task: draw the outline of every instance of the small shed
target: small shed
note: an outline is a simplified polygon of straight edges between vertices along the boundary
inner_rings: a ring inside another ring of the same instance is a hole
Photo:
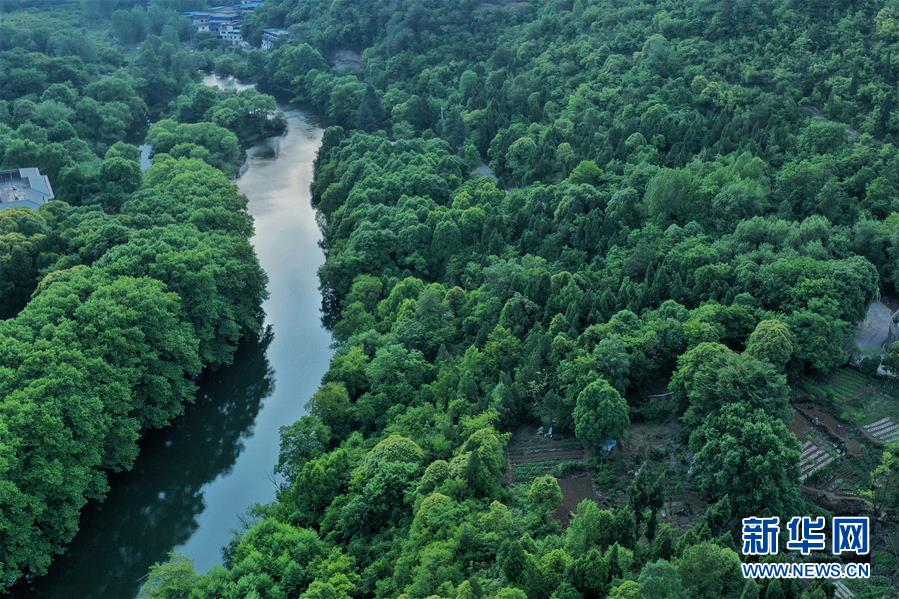
[[[600,447],[604,451],[608,454],[615,450],[618,445],[618,441],[614,439],[609,439],[602,443]]]

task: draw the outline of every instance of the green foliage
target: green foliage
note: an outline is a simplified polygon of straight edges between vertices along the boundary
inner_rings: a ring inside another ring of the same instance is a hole
[[[139,9],[150,37],[125,60],[119,49],[97,41],[50,9],[47,23],[30,11],[17,15],[12,36],[4,18],[0,40],[0,70],[12,77],[0,93],[0,167],[39,167],[49,178],[59,200],[36,211],[12,209],[0,212],[0,385],[0,555],[0,586],[6,587],[24,575],[40,575],[77,532],[79,512],[88,500],[101,500],[107,490],[106,473],[130,468],[138,452],[137,442],[144,430],[168,424],[194,396],[196,380],[204,367],[228,364],[240,338],[260,332],[266,279],[248,242],[253,227],[243,199],[221,171],[197,160],[161,157],[144,177],[137,163],[137,147],[149,117],[163,109],[196,75],[196,63],[187,50],[155,37],[172,14]],[[187,586],[207,584],[180,560],[155,569],[147,593],[178,597]],[[123,36],[145,37],[137,9],[114,17],[112,27]],[[232,170],[237,142],[221,155],[220,167]],[[304,453],[297,447],[290,458],[297,459]],[[329,435],[321,435],[324,452]],[[219,137],[235,136],[224,129]],[[50,37],[48,26],[59,26]]]
[[[14,580],[25,570],[41,573],[54,553],[75,534],[78,512],[87,498],[100,498],[105,491],[105,470],[130,467],[137,452],[136,442],[144,428],[163,426],[181,412],[183,402],[193,397],[195,377],[203,364],[227,364],[240,336],[260,330],[259,304],[264,296],[264,280],[245,236],[224,231],[202,231],[191,225],[172,225],[131,229],[88,209],[60,207],[48,213],[58,259],[25,308],[0,326],[0,336],[4,338],[0,382],[5,397],[0,421],[14,443],[16,459],[4,461],[3,479],[9,483],[3,502],[12,509],[3,513],[4,580]],[[233,283],[245,280],[243,288],[217,287],[226,276]],[[190,215],[191,195],[185,195],[178,210]],[[178,282],[185,272],[193,272],[199,279]],[[34,516],[27,518],[18,515],[26,507]],[[89,239],[90,233],[103,239],[97,244]],[[144,189],[150,198],[154,190],[152,183]],[[154,216],[161,217],[165,209],[160,206]],[[205,278],[212,286],[197,285]]]
[[[171,119],[163,119],[152,126],[146,139],[158,153],[170,154],[176,158],[199,158],[218,168],[232,173],[236,171],[234,163],[239,151],[239,141],[236,135],[225,128],[213,123],[206,122],[194,123],[178,123]]]
[[[608,576],[608,565],[605,559],[597,549],[591,548],[575,559],[572,568],[572,581],[574,585],[584,596],[603,596],[607,588]]]
[[[890,4],[701,2],[443,3],[267,0],[245,25],[252,40],[267,26],[288,27],[296,40],[271,51],[218,54],[198,35],[196,56],[177,46],[177,22],[121,6],[84,5],[90,19],[110,18],[116,36],[141,44],[128,59],[88,46],[63,65],[48,31],[0,26],[0,67],[7,76],[0,94],[0,163],[31,162],[59,175],[61,196],[85,208],[47,208],[47,224],[18,221],[1,228],[0,273],[17,277],[17,285],[0,291],[16,321],[33,288],[47,294],[56,273],[82,264],[128,282],[150,277],[163,285],[146,292],[171,309],[171,320],[191,329],[201,363],[226,364],[235,339],[258,326],[264,276],[253,265],[245,206],[226,180],[242,144],[276,130],[271,99],[255,93],[221,94],[191,84],[200,58],[221,72],[258,77],[261,86],[310,105],[334,124],[324,133],[312,188],[327,258],[320,271],[324,319],[334,332],[336,353],[306,418],[284,430],[279,468],[286,481],[263,521],[240,537],[226,567],[198,577],[182,564],[153,569],[151,592],[205,596],[550,597],[732,597],[760,595],[758,586],[741,578],[735,552],[692,531],[680,537],[655,521],[662,494],[649,469],[637,476],[626,504],[607,511],[586,500],[561,534],[549,514],[560,498],[550,477],[503,488],[507,431],[537,421],[590,446],[627,435],[630,403],[640,415],[668,413],[671,404],[645,396],[668,379],[690,439],[692,478],[713,503],[696,530],[716,533],[737,513],[791,513],[798,501],[798,445],[791,433],[788,376],[831,372],[848,361],[847,343],[873,297],[896,293],[897,189],[895,55],[899,14]],[[77,377],[59,382],[66,410],[129,406],[129,375],[106,376],[122,364],[88,352],[78,364],[111,388],[82,390]],[[149,134],[159,153],[142,182],[135,177],[130,150],[114,145],[165,113]],[[75,427],[86,460],[127,463],[128,451],[106,452],[104,426]],[[99,485],[78,471],[71,504]],[[0,446],[0,468],[16,468],[19,446]],[[872,494],[890,486],[894,468],[876,470]],[[47,341],[28,329],[10,347]],[[362,68],[347,67],[339,56],[357,50]],[[130,420],[115,433],[134,436]],[[179,345],[175,326],[163,340]],[[152,401],[171,407],[168,394]]]
[[[126,11],[124,5],[111,20],[111,27],[132,42],[142,42],[126,65],[121,50],[79,29],[66,12],[43,6],[44,13],[24,12],[12,15],[0,34],[0,69],[5,75],[0,98],[0,167],[17,168],[34,165],[50,177],[56,197],[74,203],[85,203],[91,195],[93,201],[113,209],[136,187],[135,180],[139,181],[135,155],[108,155],[109,149],[124,142],[140,143],[149,118],[158,118],[170,102],[196,75],[197,62],[187,49],[159,37],[167,21],[181,19],[179,14],[154,8],[147,13],[141,6]],[[128,160],[128,165],[102,162],[102,157]],[[102,4],[115,7],[115,1]]]
[[[601,510],[595,502],[585,500],[578,504],[576,515],[572,520],[565,536],[565,547],[571,555],[580,555],[594,547],[603,549],[613,542],[612,531],[614,516],[609,510]]]
[[[750,355],[761,360],[766,360],[776,367],[784,368],[791,358],[795,347],[791,330],[785,323],[775,320],[764,320],[759,322],[747,341],[746,352]]]
[[[626,580],[613,588],[609,594],[609,599],[640,599],[640,587],[637,582],[630,580]]]
[[[783,422],[744,403],[733,403],[723,407],[720,412],[707,418],[690,436],[690,448],[694,452],[693,475],[699,486],[716,499],[729,494],[736,514],[761,512],[788,515],[798,502],[799,443],[796,437],[791,435]]]
[[[277,110],[277,104],[273,97],[259,92],[254,89],[249,89],[236,93],[223,92],[198,84],[173,100],[173,120],[183,124],[212,123],[230,131],[236,136],[241,146],[245,147],[261,139],[281,132],[285,126],[284,118]],[[169,132],[171,125],[167,124],[167,133],[158,133],[170,148],[180,142],[170,143],[169,135],[173,135],[178,139],[188,139],[191,132],[204,131],[197,128],[179,128],[177,132]],[[215,150],[208,145],[215,142],[211,139],[208,143],[196,142],[208,149],[214,154]]]
[[[640,572],[639,579],[640,597],[646,599],[684,599],[688,596],[680,577],[678,570],[674,565],[663,559],[658,561],[646,564]]]
[[[875,511],[884,515],[886,519],[894,522],[899,521],[899,486],[897,482],[899,478],[899,442],[893,442],[884,449],[880,462],[871,472],[870,487],[861,493],[872,502]]]
[[[752,408],[760,409],[770,416],[786,421],[790,415],[789,390],[784,376],[773,367],[771,362],[755,358],[750,351],[738,354],[720,344],[704,342],[694,347],[679,358],[677,370],[672,378],[670,385],[677,399],[686,409],[682,419],[691,429],[706,421],[707,417],[729,406],[742,403]],[[750,345],[756,347],[755,342]]]
[[[290,425],[281,427],[280,432],[281,437],[279,459],[276,469],[279,473],[283,474],[288,482],[294,481],[306,463],[318,458],[327,450],[332,434],[332,430],[316,416],[308,415]]]
[[[24,306],[36,285],[39,271],[46,259],[48,247],[50,228],[44,215],[23,209],[8,209],[0,212],[0,318],[5,318],[13,315]]]
[[[731,598],[736,599],[740,594],[744,583],[740,570],[740,560],[738,554],[732,550],[708,542],[704,542],[688,547],[678,561],[677,567],[689,596],[696,599]]]
[[[587,444],[597,446],[609,439],[616,439],[620,437],[629,423],[627,412],[627,404],[617,391],[604,380],[600,379],[591,383],[578,395],[577,402],[573,415],[575,426],[575,432],[579,440]]]
[[[538,519],[544,522],[549,522],[553,512],[562,503],[562,493],[557,480],[552,475],[546,475],[534,479],[529,486],[527,492],[527,499],[532,506]]]
[[[190,597],[193,589],[197,582],[197,575],[190,559],[182,555],[170,554],[168,561],[153,565],[150,570],[145,583],[140,592],[139,597],[153,597],[167,599],[176,599]]]

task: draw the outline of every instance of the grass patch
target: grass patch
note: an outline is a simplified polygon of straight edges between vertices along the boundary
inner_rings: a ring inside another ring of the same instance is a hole
[[[528,482],[540,476],[550,473],[557,463],[551,460],[542,461],[516,465],[514,469],[514,482],[521,483]]]

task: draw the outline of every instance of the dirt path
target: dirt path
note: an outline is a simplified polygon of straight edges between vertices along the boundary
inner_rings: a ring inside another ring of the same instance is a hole
[[[872,513],[874,506],[870,501],[859,496],[836,493],[813,487],[806,486],[802,486],[801,491],[804,496],[815,503],[832,511],[852,515],[867,514]]]
[[[793,405],[810,423],[825,430],[830,435],[843,443],[848,454],[854,457],[860,457],[862,454],[861,444],[847,432],[845,425],[837,420],[831,415],[824,411],[818,406],[814,404],[805,402],[798,402]]]

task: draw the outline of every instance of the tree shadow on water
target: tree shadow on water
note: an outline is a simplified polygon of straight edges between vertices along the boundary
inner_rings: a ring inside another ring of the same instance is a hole
[[[12,591],[13,598],[133,598],[137,594],[150,565],[165,559],[169,551],[187,541],[198,526],[197,517],[204,508],[202,486],[231,470],[243,448],[243,440],[250,435],[263,400],[273,392],[275,378],[265,354],[273,336],[269,329],[261,338],[246,339],[238,346],[232,366],[207,374],[201,383],[197,398],[169,427],[148,432],[140,443],[140,453],[131,471],[109,476],[110,490],[104,502],[91,502],[82,511],[79,531],[66,552],[55,560],[47,575],[22,584]]]

